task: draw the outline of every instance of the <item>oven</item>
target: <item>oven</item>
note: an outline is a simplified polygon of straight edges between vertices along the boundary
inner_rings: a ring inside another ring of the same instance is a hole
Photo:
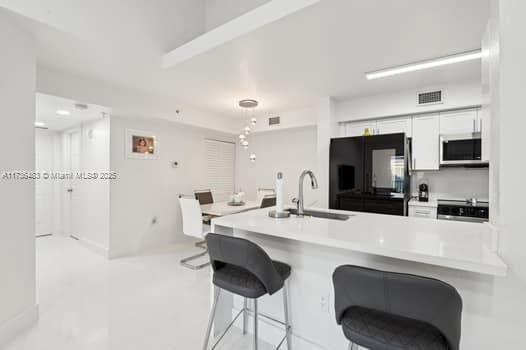
[[[489,202],[479,202],[473,203],[472,201],[444,200],[438,200],[437,217],[440,220],[459,221],[479,223],[489,222]]]

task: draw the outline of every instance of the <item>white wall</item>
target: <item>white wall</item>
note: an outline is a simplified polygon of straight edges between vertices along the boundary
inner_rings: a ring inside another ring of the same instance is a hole
[[[492,116],[500,127],[496,138],[492,138],[494,150],[499,157],[498,176],[493,173],[490,182],[493,188],[491,192],[498,196],[500,205],[497,226],[500,233],[500,254],[509,267],[509,277],[496,281],[493,287],[494,302],[487,307],[493,311],[491,322],[487,328],[480,328],[480,334],[484,334],[481,340],[487,348],[526,349],[526,340],[523,335],[526,325],[526,320],[523,316],[526,312],[526,300],[524,296],[526,289],[526,238],[524,224],[524,204],[523,200],[526,196],[526,188],[524,184],[524,175],[526,171],[526,165],[524,161],[524,131],[526,127],[526,121],[523,114],[524,106],[524,78],[526,71],[524,64],[526,60],[526,42],[522,39],[526,28],[526,2],[519,0],[501,0],[494,2],[493,12],[498,9],[498,25],[500,37],[500,52],[492,53],[500,56],[500,71],[496,74],[492,89],[496,90],[492,97]]]
[[[340,122],[345,121],[376,118],[421,113],[480,105],[482,104],[482,89],[480,81],[471,81],[469,82],[460,82],[443,85],[431,88],[439,88],[443,89],[443,104],[433,105],[422,107],[417,106],[417,91],[425,90],[425,88],[419,89],[404,90],[386,94],[339,100],[335,102],[335,119]]]
[[[490,173],[490,198],[492,209],[490,212],[490,221],[497,225],[499,224],[500,202],[499,190],[500,176],[500,119],[498,116],[500,112],[500,69],[499,10],[499,1],[491,0],[491,7],[490,16],[482,42],[482,49],[484,54],[482,60],[482,74],[483,104],[481,110],[483,117],[487,115],[490,121],[490,154],[491,162],[489,171]]]
[[[79,187],[77,195],[80,197],[79,206],[79,226],[80,230],[78,234],[79,239],[96,251],[107,256],[109,248],[110,222],[110,180],[98,180],[82,180],[78,182]],[[106,173],[110,171],[110,118],[106,118],[82,124],[80,128],[80,167],[82,172],[89,172]]]
[[[319,176],[316,154],[317,140],[316,127],[303,127],[266,133],[254,134],[249,137],[250,149],[246,150],[238,146],[237,151],[236,174],[236,190],[243,190],[248,198],[255,199],[258,188],[275,188],[275,180],[278,172],[282,172],[284,177],[284,198],[286,204],[290,204],[291,199],[298,196],[298,182],[299,176],[303,170],[310,169],[314,171],[315,175]],[[310,205],[318,199],[319,190],[311,190],[309,181],[305,179],[305,206]],[[257,160],[253,164],[249,159],[249,155],[253,153],[257,155]]]
[[[158,120],[149,120],[118,118],[111,118],[111,169],[117,173],[117,180],[111,182],[111,222],[110,255],[113,257],[134,254],[147,247],[168,243],[183,239],[178,198],[178,194],[192,194],[194,189],[207,188],[205,145],[206,138],[228,141],[235,141],[237,136],[211,130]],[[154,133],[158,138],[160,159],[152,160],[127,159],[125,152],[125,137],[126,129],[141,130]],[[179,168],[172,168],[172,161],[179,161]],[[151,224],[154,217],[158,219],[157,224]]]
[[[317,133],[317,148],[316,153],[319,172],[319,207],[324,208],[329,208],[329,181],[330,174],[329,170],[330,164],[330,142],[331,138],[336,137],[338,132],[337,125],[335,118],[335,100],[329,97],[320,98],[316,107]]]
[[[29,325],[36,320],[37,315],[35,279],[35,265],[34,206],[35,202],[34,189],[34,182],[29,180],[4,180],[0,178],[0,191],[2,199],[0,203],[0,274],[1,278],[0,297],[0,345],[21,329]],[[33,171],[35,163],[34,152],[35,143],[34,136],[36,63],[33,39],[15,25],[4,11],[0,9],[0,71],[0,119],[2,127],[2,142],[4,149],[0,154],[0,171]]]
[[[226,132],[235,132],[240,127],[237,120],[204,112],[193,107],[184,105],[170,97],[152,95],[139,90],[132,90],[112,85],[105,82],[80,77],[39,66],[37,77],[37,90],[42,93],[98,105],[111,107],[111,116],[142,118],[155,118]],[[180,111],[179,115],[175,111]]]
[[[422,180],[429,184],[430,196],[433,199],[458,199],[460,200],[474,197],[480,200],[489,200],[489,170],[486,168],[481,169],[459,168],[446,168],[439,171],[424,171],[415,172],[411,179],[412,183],[412,195],[418,196],[418,186]]]
[[[306,107],[301,109],[285,111],[266,115],[260,115],[256,116],[257,123],[255,126],[251,126],[252,131],[257,133],[271,131],[302,127],[311,126],[316,126],[317,122],[317,112],[315,107]],[[280,124],[269,126],[269,118],[280,116]],[[246,120],[239,121],[239,131],[243,130],[245,126],[249,125],[250,120],[247,116]]]
[[[55,188],[56,182],[51,180],[42,178],[35,181],[35,231],[36,235],[59,233],[60,227],[60,223],[57,219],[57,213],[60,214],[60,198]],[[35,170],[41,173],[60,170],[61,157],[57,152],[60,145],[60,136],[54,131],[39,129],[35,129]]]
[[[205,18],[204,22],[205,26],[205,31],[208,31],[229,21],[249,11],[270,1],[271,0],[205,0]]]

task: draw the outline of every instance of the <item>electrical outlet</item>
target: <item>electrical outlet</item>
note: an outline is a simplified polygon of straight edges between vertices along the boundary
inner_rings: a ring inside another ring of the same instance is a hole
[[[322,312],[328,314],[331,302],[330,304],[330,294],[328,293],[326,294],[321,295],[320,300],[320,308]]]

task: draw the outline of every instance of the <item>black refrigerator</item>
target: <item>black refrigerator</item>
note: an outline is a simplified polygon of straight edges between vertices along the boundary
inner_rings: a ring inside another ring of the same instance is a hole
[[[404,216],[407,215],[407,207],[410,196],[410,140],[406,138],[405,133],[395,134],[340,138],[331,139],[330,154],[330,164],[329,205],[331,209],[335,209],[357,211]]]

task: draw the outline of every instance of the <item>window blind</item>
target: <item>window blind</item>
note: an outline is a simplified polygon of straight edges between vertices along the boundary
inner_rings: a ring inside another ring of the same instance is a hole
[[[207,179],[208,187],[213,191],[214,201],[224,201],[228,200],[230,195],[234,193],[235,185],[235,169],[236,147],[234,143],[205,139],[207,167]]]

